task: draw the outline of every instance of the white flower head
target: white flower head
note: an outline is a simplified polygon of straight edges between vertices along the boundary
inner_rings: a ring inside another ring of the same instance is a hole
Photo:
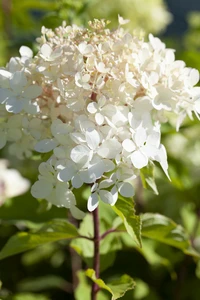
[[[92,186],[88,202],[88,209],[92,212],[98,205],[99,199],[111,205],[115,205],[119,194],[123,197],[132,198],[135,192],[133,182],[140,174],[140,170],[156,161],[169,178],[166,148],[161,143],[161,123],[166,121],[166,112],[177,116],[177,129],[187,115],[192,119],[193,111],[198,118],[200,111],[200,89],[194,86],[199,80],[199,73],[196,69],[187,68],[184,62],[175,60],[174,50],[166,48],[165,44],[159,39],[150,34],[147,43],[142,39],[123,30],[121,26],[129,22],[118,15],[119,26],[114,32],[106,28],[106,23],[103,19],[88,23],[93,30],[75,26],[69,26],[65,24],[53,30],[42,27],[42,36],[38,40],[38,52],[34,57],[32,51],[26,45],[20,48],[20,57],[12,58],[6,67],[0,69],[0,149],[8,143],[10,152],[20,158],[31,157],[33,151],[48,155],[49,159],[40,165],[38,179],[32,187],[32,195],[36,198],[43,198],[54,205],[70,209],[72,213],[78,217],[79,211],[76,206],[75,191],[84,185]]]

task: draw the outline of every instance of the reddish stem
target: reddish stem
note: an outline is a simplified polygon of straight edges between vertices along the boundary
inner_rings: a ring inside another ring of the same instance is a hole
[[[100,268],[100,237],[99,222],[99,218],[98,207],[93,211],[93,215],[94,233],[94,254],[93,269],[94,269],[96,274],[96,278],[99,278]],[[93,282],[92,287],[91,296],[91,300],[96,300],[97,298],[97,293],[99,289],[98,285],[97,284]]]
[[[100,236],[100,240],[104,239],[106,236],[112,233],[118,233],[127,232],[124,230],[110,229],[106,231]]]

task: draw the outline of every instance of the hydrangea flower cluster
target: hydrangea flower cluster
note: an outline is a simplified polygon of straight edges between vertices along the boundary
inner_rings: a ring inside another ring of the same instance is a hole
[[[99,199],[111,205],[115,204],[120,193],[123,197],[132,197],[134,193],[133,181],[140,175],[141,169],[156,161],[160,164],[168,177],[168,165],[165,147],[161,143],[160,124],[166,120],[165,112],[172,112],[178,116],[177,129],[187,114],[191,118],[193,111],[197,116],[200,112],[200,89],[194,86],[199,80],[199,74],[197,70],[185,67],[184,61],[175,61],[174,50],[166,48],[164,43],[150,34],[147,42],[123,30],[121,25],[128,22],[119,16],[119,26],[117,30],[113,31],[106,29],[104,20],[97,20],[89,23],[90,29],[83,28],[64,24],[53,31],[42,27],[42,36],[38,40],[38,53],[33,57],[32,51],[23,45],[20,49],[20,57],[12,58],[5,68],[0,68],[0,147],[3,148],[8,141],[10,152],[20,158],[31,157],[34,150],[40,153],[49,153],[49,159],[39,166],[39,178],[32,187],[32,195],[37,198],[42,198],[57,206],[63,206],[70,209],[72,214],[79,219],[82,215],[76,205],[74,189],[79,189],[84,183],[91,187],[91,194],[88,200],[88,210],[93,211],[98,205]]]

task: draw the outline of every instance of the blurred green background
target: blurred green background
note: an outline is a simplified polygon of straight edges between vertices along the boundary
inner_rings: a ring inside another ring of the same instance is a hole
[[[199,1],[168,1],[169,7],[174,10],[170,13],[167,9],[167,4],[160,0],[31,0],[21,1],[17,0],[2,0],[0,8],[0,65],[4,67],[11,56],[18,56],[18,50],[21,45],[28,45],[36,51],[35,38],[40,35],[41,26],[52,28],[60,25],[64,19],[69,24],[75,23],[79,25],[87,26],[87,22],[93,18],[104,18],[111,20],[110,27],[117,28],[117,14],[131,20],[128,26],[130,31],[135,32],[145,31],[146,36],[150,32],[161,37],[169,48],[176,48],[176,59],[184,60],[188,66],[196,68],[200,71],[200,12]],[[163,126],[163,142],[167,149],[169,161],[169,172],[172,180],[171,184],[158,168],[155,175],[159,193],[158,196],[147,190],[143,191],[138,183],[137,197],[135,198],[137,213],[150,212],[156,212],[166,215],[185,227],[195,249],[200,252],[200,123],[195,117],[193,121],[186,119],[178,134],[174,128],[175,119],[169,118],[169,122]],[[137,286],[134,292],[128,292],[122,299],[161,300],[200,300],[200,263],[197,259],[187,256],[175,248],[161,244],[157,242],[144,239],[142,251],[136,248],[134,244],[123,236],[119,247],[107,249],[103,257],[104,261],[104,268],[101,276],[106,280],[112,279],[113,275],[126,273],[136,279]],[[69,249],[69,242],[64,241],[43,246],[20,255],[16,255],[0,262],[0,279],[2,283],[0,291],[0,299],[13,300],[62,300],[66,299],[87,300],[88,296],[89,285],[82,273],[79,274],[80,283],[74,296],[72,292],[71,261],[76,260],[80,264],[77,256]],[[0,248],[17,231],[39,228],[43,222],[56,218],[67,218],[66,209],[51,208],[49,211],[44,202],[38,202],[28,193],[22,196],[7,200],[5,204],[0,208]],[[37,176],[37,167],[40,161],[18,161],[9,155],[5,148],[0,155],[9,159],[12,167],[19,169],[22,175],[34,182]],[[91,262],[91,253],[83,253],[83,269]],[[84,208],[86,202],[85,191],[79,201]],[[108,225],[112,226],[112,214],[108,208]],[[108,295],[101,293],[98,300],[110,299]],[[89,218],[85,227],[91,227]]]

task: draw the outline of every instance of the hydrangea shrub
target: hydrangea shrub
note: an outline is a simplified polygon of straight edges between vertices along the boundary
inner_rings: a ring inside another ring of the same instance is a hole
[[[47,200],[50,204],[69,209],[73,218],[82,219],[85,214],[77,206],[76,192],[86,185],[90,190],[87,203],[88,211],[93,214],[94,236],[83,235],[82,229],[78,230],[74,225],[62,220],[53,220],[42,227],[39,231],[31,233],[20,233],[11,238],[0,253],[0,259],[47,243],[65,239],[85,238],[89,243],[94,242],[94,270],[88,269],[85,274],[93,280],[91,299],[95,300],[99,289],[104,289],[112,294],[112,300],[122,297],[127,290],[134,288],[135,283],[129,276],[125,275],[111,286],[107,286],[99,277],[100,269],[100,243],[107,235],[116,231],[117,225],[124,225],[122,232],[127,232],[141,246],[141,221],[139,216],[135,216],[134,204],[132,200],[135,193],[135,182],[137,178],[150,175],[142,171],[146,167],[153,167],[156,162],[169,179],[166,149],[161,142],[161,124],[167,121],[167,116],[176,115],[177,131],[186,116],[192,119],[195,114],[199,119],[200,109],[200,88],[195,86],[199,80],[199,71],[186,67],[185,62],[175,60],[174,50],[166,48],[165,44],[150,33],[148,41],[136,35],[132,35],[122,28],[128,21],[119,16],[119,27],[113,31],[106,28],[105,20],[95,20],[89,23],[89,28],[84,28],[74,25],[68,26],[64,23],[54,30],[42,27],[42,36],[37,39],[38,49],[36,55],[26,46],[20,47],[20,57],[12,57],[6,67],[0,69],[0,148],[4,148],[8,143],[8,151],[20,159],[31,158],[37,153],[44,154],[39,169],[38,180],[32,185],[31,192],[35,198]],[[142,217],[143,229],[142,235],[176,247],[187,254],[198,256],[191,246],[187,234],[171,220],[161,215],[147,213]],[[121,223],[115,222],[116,226],[100,234],[98,210],[99,200],[113,207],[114,212],[121,218]],[[90,215],[86,215],[82,223],[90,221]],[[122,285],[120,293],[118,285]]]

